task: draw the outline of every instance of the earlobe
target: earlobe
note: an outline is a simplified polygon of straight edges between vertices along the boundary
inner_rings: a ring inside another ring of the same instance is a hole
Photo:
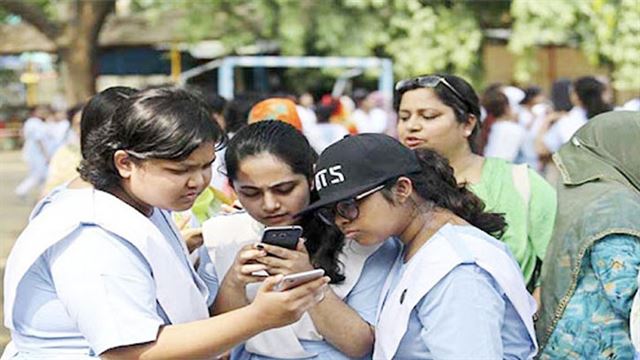
[[[477,124],[478,120],[475,115],[471,114],[470,114],[468,118],[468,121],[464,124],[465,128],[464,133],[466,137],[469,137],[473,132],[473,131]]]
[[[117,150],[113,156],[114,165],[119,174],[123,179],[127,179],[131,177],[132,170],[134,165],[129,156],[124,150]]]

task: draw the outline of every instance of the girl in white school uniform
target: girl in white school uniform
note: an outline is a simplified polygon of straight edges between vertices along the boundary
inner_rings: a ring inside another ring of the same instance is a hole
[[[316,197],[311,188],[314,164],[317,156],[302,133],[286,123],[278,121],[262,121],[243,128],[229,142],[225,157],[227,174],[245,211],[209,219],[203,226],[203,236],[222,282],[221,296],[216,304],[216,311],[224,311],[245,305],[255,298],[256,290],[264,277],[251,275],[257,271],[266,271],[271,274],[286,274],[321,268],[331,277],[331,283],[324,299],[295,324],[263,333],[247,341],[245,345],[232,353],[232,359],[267,359],[280,358],[333,359],[370,358],[373,347],[373,324],[375,320],[377,303],[386,276],[399,250],[399,245],[395,240],[367,247],[345,239],[333,224],[327,225],[311,214],[302,218],[296,215]],[[303,226],[305,242],[300,242],[296,251],[264,244],[262,251],[256,247],[266,226],[279,226],[298,225]]]
[[[11,330],[12,344],[3,355],[3,359],[115,359],[128,358],[163,359],[209,358],[223,352],[245,339],[269,328],[282,326],[297,320],[303,312],[316,303],[328,279],[320,279],[285,292],[270,291],[279,277],[268,277],[252,305],[218,316],[209,318],[209,305],[215,298],[217,287],[206,285],[189,263],[186,250],[168,213],[189,208],[199,193],[208,185],[215,146],[222,138],[221,130],[210,120],[210,111],[202,101],[182,89],[160,88],[140,92],[123,101],[108,122],[90,135],[80,170],[82,178],[92,184],[90,188],[62,191],[35,215],[17,241],[8,259],[5,280],[5,325]],[[216,279],[214,267],[209,265],[208,275]]]
[[[304,211],[314,211],[329,222],[334,222],[346,236],[364,245],[378,244],[391,236],[397,237],[405,246],[395,262],[382,292],[376,325],[374,359],[530,359],[537,353],[532,317],[535,311],[535,302],[526,289],[519,267],[504,244],[489,236],[504,230],[504,220],[500,215],[483,212],[484,204],[463,186],[457,184],[453,171],[445,159],[430,150],[421,149],[414,152],[390,137],[378,134],[364,134],[343,139],[325,150],[316,164],[316,174],[340,167],[341,180],[318,184],[320,199]]]

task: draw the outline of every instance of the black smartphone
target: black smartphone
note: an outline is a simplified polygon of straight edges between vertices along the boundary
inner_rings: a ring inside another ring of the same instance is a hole
[[[295,225],[293,226],[289,226],[269,227],[265,228],[263,233],[261,242],[271,245],[278,246],[289,249],[294,250],[296,249],[298,241],[302,235],[303,231],[302,227]]]

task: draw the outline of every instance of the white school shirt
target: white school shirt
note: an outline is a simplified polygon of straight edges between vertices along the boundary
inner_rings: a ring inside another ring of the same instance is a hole
[[[49,134],[45,122],[39,118],[31,117],[24,122],[23,129],[24,143],[22,151],[23,159],[26,162],[33,168],[43,168],[46,174],[47,161],[51,153],[44,153],[39,143],[44,147],[44,151],[48,150],[47,146],[49,142]]]
[[[202,281],[189,266],[184,248],[167,212],[155,208],[150,218],[135,215],[125,204],[93,189],[60,191],[56,199],[41,207],[17,242],[7,264],[5,288],[5,325],[11,329],[13,342],[7,351],[17,352],[17,358],[26,359],[38,358],[75,359],[94,358],[110,348],[156,340],[159,325],[184,322],[208,317],[206,306],[207,289]],[[143,235],[150,222],[157,233],[146,233],[149,242],[119,236],[129,227],[137,229],[127,234],[131,236]],[[118,225],[111,225],[102,216],[101,208],[113,210],[119,215]],[[57,222],[55,215],[63,213],[66,217]],[[163,261],[152,256],[168,256]],[[79,212],[68,211],[76,207],[82,208]],[[35,256],[35,260],[30,264],[26,262]],[[76,218],[82,219],[78,225]]]
[[[345,277],[345,282],[330,285],[333,291],[367,321],[373,322],[376,315],[376,307],[384,281],[384,276],[388,273],[399,250],[399,244],[392,239],[379,246],[363,246],[348,240],[339,258]],[[251,358],[259,359],[278,358],[282,359],[327,358],[343,359],[344,355],[325,341],[315,328],[310,317],[306,312],[299,321],[291,325],[266,331],[248,340],[239,356],[240,359]],[[243,211],[232,214],[219,215],[206,220],[202,227],[204,242],[215,265],[218,276],[222,279],[232,265],[236,255],[242,246],[260,241],[265,226],[255,220],[247,213]],[[247,289],[248,300],[253,300],[260,284],[248,284]]]
[[[496,121],[491,127],[487,144],[484,153],[484,157],[494,157],[503,159],[509,162],[513,162],[519,154],[520,149],[524,142],[526,133],[525,128],[516,122],[506,121]]]
[[[587,119],[586,110],[578,106],[574,106],[567,114],[555,122],[544,136],[543,141],[548,150],[552,153],[557,152],[563,144],[567,143],[575,133],[579,129],[585,124],[587,123]]]
[[[446,224],[427,241],[400,271],[398,265],[388,278],[379,303],[378,319],[376,325],[376,339],[373,358],[383,360],[394,358],[397,354],[405,355],[406,348],[400,349],[401,345],[408,345],[403,340],[410,330],[411,335],[429,330],[430,324],[421,324],[422,330],[416,328],[415,316],[420,304],[431,291],[437,292],[440,282],[451,274],[462,264],[474,264],[489,275],[498,286],[493,288],[511,303],[521,321],[521,331],[529,338],[523,345],[530,347],[525,353],[528,360],[538,351],[532,317],[536,309],[536,303],[527,291],[520,269],[504,244],[492,238],[478,229],[470,226],[461,226]],[[412,346],[412,355],[428,353],[428,347]],[[444,326],[451,342],[465,339],[458,339],[459,334]],[[444,357],[458,355],[445,350],[439,355]],[[506,344],[505,332],[491,334],[503,338],[502,342]],[[439,307],[453,306],[448,302],[442,302]],[[408,340],[415,342],[422,340],[413,338]],[[423,318],[428,318],[428,314],[421,314]],[[516,343],[523,343],[520,338]],[[447,324],[446,319],[440,323]],[[522,344],[516,347],[522,349]]]

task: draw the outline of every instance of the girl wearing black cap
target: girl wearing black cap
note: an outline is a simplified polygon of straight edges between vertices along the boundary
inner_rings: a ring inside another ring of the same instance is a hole
[[[398,112],[398,130],[400,142],[411,149],[428,148],[447,158],[453,169],[458,183],[468,185],[470,190],[482,200],[490,211],[504,214],[508,226],[499,239],[507,244],[520,266],[530,291],[538,287],[537,274],[551,236],[556,212],[556,198],[554,189],[534,171],[523,165],[514,165],[500,159],[481,156],[478,152],[476,140],[480,131],[480,109],[478,97],[469,83],[459,77],[451,75],[430,75],[399,81],[396,85],[395,107]]]
[[[369,357],[373,348],[373,325],[376,315],[376,306],[386,276],[399,250],[399,245],[392,241],[377,246],[363,246],[345,239],[334,226],[329,226],[311,214],[299,218],[298,213],[318,196],[312,190],[314,163],[318,157],[303,134],[290,125],[279,121],[261,121],[243,128],[229,142],[225,156],[227,174],[245,211],[212,218],[203,224],[204,241],[211,254],[219,276],[224,278],[215,311],[224,311],[242,306],[253,300],[258,284],[264,279],[255,273],[266,270],[271,274],[289,274],[322,267],[332,280],[324,299],[297,323],[277,330],[266,332],[247,341],[245,345],[232,353],[233,359],[303,358],[326,359],[343,359]],[[305,242],[299,242],[296,251],[260,243],[261,249],[255,248],[266,226],[281,226],[298,225],[303,226]]]
[[[532,318],[536,303],[526,290],[520,270],[505,245],[488,235],[501,233],[506,226],[501,215],[485,212],[482,201],[457,182],[452,169],[444,158],[426,148],[413,152],[389,136],[378,134],[364,134],[343,139],[325,150],[317,161],[315,183],[320,199],[304,211],[315,211],[319,217],[330,223],[335,223],[346,237],[365,245],[380,244],[390,237],[397,237],[405,246],[396,260],[383,288],[376,325],[375,359],[401,358],[406,359],[499,359],[506,358],[529,359],[536,353],[536,344]],[[340,172],[340,178],[322,175]]]

